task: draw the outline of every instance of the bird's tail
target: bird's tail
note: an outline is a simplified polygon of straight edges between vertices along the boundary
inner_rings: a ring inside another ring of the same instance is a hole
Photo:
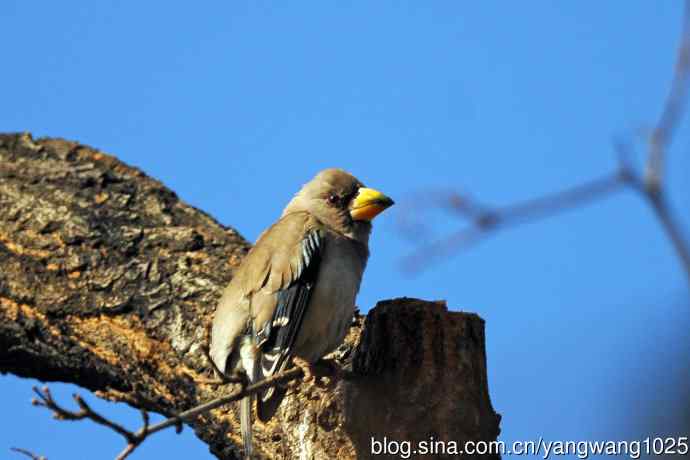
[[[262,391],[257,394],[257,416],[260,421],[264,423],[268,422],[273,417],[285,396],[287,391],[287,387],[282,385],[278,385]],[[290,367],[291,367],[291,359],[286,359],[279,365],[278,369],[271,373],[270,375],[281,372]],[[262,366],[257,366],[257,369],[262,369]]]
[[[255,396],[249,395],[242,398],[240,402],[240,422],[241,432],[244,450],[244,460],[250,460],[253,450],[252,441],[252,403]],[[249,336],[244,336],[240,343],[240,354],[241,365],[248,379],[248,383],[254,383],[256,380],[256,349],[253,339]]]
[[[265,423],[272,418],[280,405],[287,391],[287,387],[278,386],[273,389],[270,395],[257,397],[257,416],[261,421]]]
[[[240,421],[244,452],[244,459],[247,460],[251,459],[252,449],[252,416],[251,412],[252,408],[252,396],[250,395],[242,398],[240,402]]]

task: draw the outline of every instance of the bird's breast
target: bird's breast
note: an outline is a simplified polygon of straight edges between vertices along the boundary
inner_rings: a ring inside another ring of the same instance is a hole
[[[355,299],[358,292],[364,267],[364,263],[353,247],[353,243],[344,238],[333,238],[327,242],[320,266],[319,273],[309,305],[292,353],[308,361],[314,362],[337,348],[342,342],[350,326],[354,312]]]

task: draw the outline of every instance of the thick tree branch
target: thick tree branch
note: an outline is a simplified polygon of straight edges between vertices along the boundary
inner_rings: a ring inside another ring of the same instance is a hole
[[[217,398],[236,397],[232,385],[218,385],[206,360],[207,330],[219,295],[250,246],[238,233],[186,204],[163,185],[110,156],[77,143],[51,139],[34,140],[28,135],[0,135],[0,371],[47,381],[74,382],[95,392],[98,396],[166,415],[173,426],[182,418],[219,459],[240,459],[238,421],[235,404],[224,404],[199,414],[185,411]],[[341,380],[331,389],[302,384],[289,395],[270,424],[255,424],[255,447],[259,458],[370,458],[370,436],[412,441],[430,438],[459,441],[497,439],[499,418],[490,404],[486,374],[483,321],[475,315],[448,311],[444,304],[408,299],[380,302],[365,319],[358,316],[344,345],[333,355],[358,375],[357,380]],[[127,436],[160,428],[156,424]]]

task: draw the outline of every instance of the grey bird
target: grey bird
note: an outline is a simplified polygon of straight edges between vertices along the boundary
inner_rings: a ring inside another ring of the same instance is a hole
[[[368,241],[372,228],[371,219],[395,203],[379,191],[366,187],[352,175],[340,169],[327,169],[319,173],[298,192],[285,208],[280,219],[263,232],[238,269],[221,297],[213,320],[210,355],[217,369],[224,374],[244,374],[250,382],[257,382],[294,365],[311,365],[338,347],[343,341],[353,317],[356,297],[369,254]],[[265,423],[277,410],[286,392],[285,386],[277,386],[256,394],[257,417]],[[240,418],[245,458],[249,458],[252,452],[251,411],[253,398],[247,397],[240,402]]]

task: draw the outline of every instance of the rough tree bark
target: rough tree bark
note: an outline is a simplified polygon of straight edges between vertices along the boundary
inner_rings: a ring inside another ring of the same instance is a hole
[[[212,375],[202,349],[207,343],[207,330],[218,295],[251,245],[234,230],[221,225],[210,216],[186,204],[156,180],[106,154],[74,142],[54,139],[33,140],[30,135],[0,135],[0,372],[44,380],[76,383],[107,399],[170,415],[231,390],[196,382]],[[264,458],[369,458],[371,436],[399,440],[496,440],[500,418],[490,404],[486,374],[483,320],[474,314],[448,311],[443,303],[402,298],[381,302],[365,318],[357,317],[347,341],[336,354],[360,376],[355,381],[341,381],[333,391],[310,386],[290,395],[271,424],[255,426],[257,451]],[[233,404],[203,415],[191,424],[197,435],[219,459],[239,459],[239,430]]]

